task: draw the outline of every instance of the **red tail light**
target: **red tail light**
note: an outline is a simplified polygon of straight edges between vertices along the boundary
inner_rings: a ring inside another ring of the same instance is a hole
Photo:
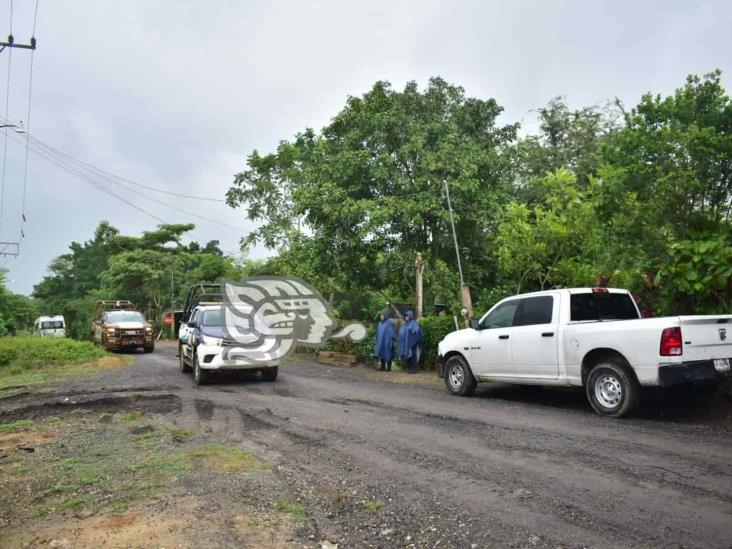
[[[605,288],[593,288],[592,291],[593,294],[605,294],[609,293],[609,290]]]
[[[681,356],[683,351],[682,342],[682,336],[680,327],[665,328],[662,333],[660,345],[660,356]]]

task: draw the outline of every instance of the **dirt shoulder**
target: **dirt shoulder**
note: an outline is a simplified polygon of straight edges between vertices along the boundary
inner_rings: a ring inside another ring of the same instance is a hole
[[[22,419],[0,425],[0,547],[161,547],[197,547],[208,546],[275,547],[301,546],[300,538],[308,541],[313,529],[306,510],[290,492],[275,466],[238,447],[215,442],[195,431],[177,428],[164,418],[178,408],[177,399],[170,397],[153,405],[157,412],[123,411],[110,403],[104,407],[76,408],[68,414],[37,415],[36,419]],[[138,401],[136,408],[146,409],[144,401]]]

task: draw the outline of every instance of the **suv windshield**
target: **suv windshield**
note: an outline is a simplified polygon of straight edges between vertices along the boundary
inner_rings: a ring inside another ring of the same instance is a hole
[[[115,311],[106,313],[105,318],[105,323],[133,322],[144,322],[144,318],[142,314],[138,312],[134,311]]]
[[[200,323],[204,326],[223,326],[223,311],[220,309],[209,310],[203,311],[202,322]]]
[[[580,294],[572,294],[570,299],[571,309],[571,321],[606,320],[617,320],[638,319],[639,315],[629,295],[625,293],[584,293]]]

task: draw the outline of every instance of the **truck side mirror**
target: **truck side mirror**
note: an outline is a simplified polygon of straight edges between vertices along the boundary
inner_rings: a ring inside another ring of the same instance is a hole
[[[478,319],[472,318],[470,319],[469,320],[469,327],[472,329],[476,330],[480,330],[481,329],[480,324]]]
[[[195,328],[196,327],[196,323],[193,321],[189,321],[185,324],[187,324],[187,326],[191,328]]]

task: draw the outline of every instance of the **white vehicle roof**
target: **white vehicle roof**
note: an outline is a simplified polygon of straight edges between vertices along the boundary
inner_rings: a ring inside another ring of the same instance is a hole
[[[601,293],[629,293],[627,289],[613,288],[581,287],[583,288],[557,288],[527,293],[516,294],[507,296],[501,300],[519,297],[528,297],[545,295],[559,291],[569,292],[571,294],[592,293],[601,290]]]
[[[57,315],[53,316],[42,316],[36,319],[36,322],[53,321],[64,321],[64,317],[61,315]]]

